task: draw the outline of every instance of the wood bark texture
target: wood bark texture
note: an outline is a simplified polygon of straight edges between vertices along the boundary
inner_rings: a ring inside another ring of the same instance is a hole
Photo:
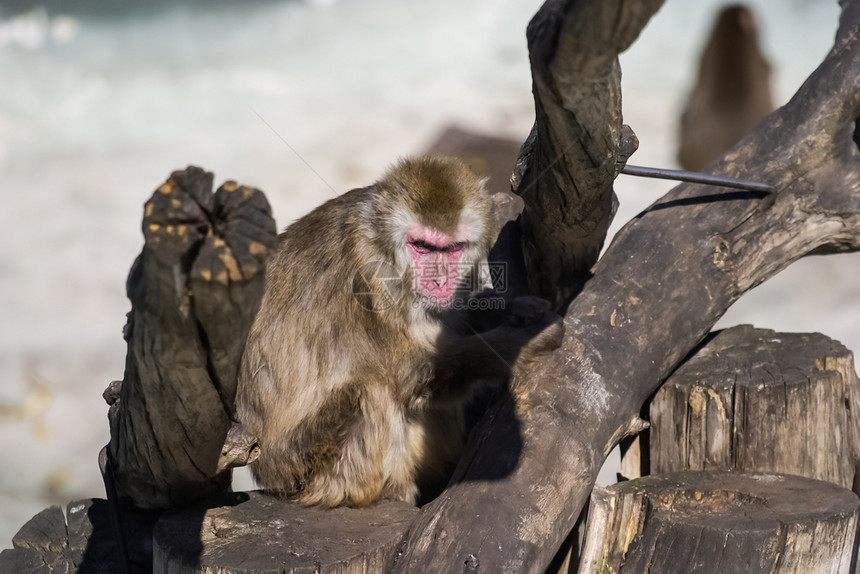
[[[660,389],[650,405],[650,453],[652,474],[686,470],[732,469],[750,472],[773,472],[799,475],[832,482],[846,488],[852,488],[857,456],[856,410],[860,405],[860,382],[855,371],[852,353],[839,343],[820,334],[776,333],[770,330],[739,326],[720,332],[673,373]]]
[[[619,54],[631,45],[664,0],[632,2],[622,0],[596,1],[548,0],[529,23],[527,34],[532,72],[536,119],[532,133],[523,146],[513,180],[514,191],[524,199],[523,242],[531,291],[561,307],[578,291],[598,257],[617,205],[612,185],[618,170],[639,143],[630,130],[622,127]]]
[[[595,489],[589,511],[587,540],[579,570],[581,574],[639,573],[664,574],[686,573],[713,574],[736,572],[769,574],[806,573],[848,573],[851,569],[860,502],[852,492],[832,484],[796,476],[777,474],[748,474],[720,471],[690,471],[647,477],[619,483],[606,489]]]
[[[120,570],[108,505],[105,499],[86,499],[70,502],[64,510],[57,506],[49,507],[35,516],[23,526],[13,538],[13,548],[0,552],[0,572],[12,574],[114,574]],[[151,545],[147,546],[156,517],[154,513],[139,512],[125,515],[122,526],[124,537],[129,543],[129,548],[135,550],[129,557],[135,572],[151,571],[152,558]]]
[[[363,509],[339,508],[330,510],[296,505],[255,492],[224,494],[201,505],[166,513],[156,525],[154,536],[154,573],[159,574],[247,574],[382,573],[388,571],[412,521],[419,510],[409,504],[400,502],[387,502]]]
[[[680,185],[624,227],[593,270],[593,276],[566,310],[564,343],[551,357],[515,369],[511,388],[513,397],[498,404],[473,432],[468,450],[445,494],[425,507],[410,532],[405,553],[396,566],[399,572],[542,572],[581,513],[604,457],[621,438],[643,427],[637,416],[644,402],[742,294],[808,253],[830,253],[860,250],[860,153],[850,137],[860,110],[860,38],[860,1],[848,0],[844,6],[834,47],[789,103],[770,115],[748,136],[708,168],[710,172],[773,184],[776,193],[733,191],[706,185]],[[578,126],[620,123],[612,103],[618,84],[599,80],[616,77],[614,55],[630,43],[660,2],[547,1],[529,30],[539,115],[530,169],[539,183],[528,191],[519,186],[527,206],[541,202],[548,221],[569,220],[575,230],[590,228],[576,223],[576,212],[608,211],[606,195],[613,173],[617,130],[603,127],[600,138]],[[529,262],[542,294],[560,302],[570,288],[568,273],[556,270],[571,254],[555,244],[552,225],[540,233],[532,221],[526,231],[540,256]],[[575,107],[582,118],[574,129],[561,103]],[[543,82],[559,69],[568,82]],[[534,157],[561,158],[551,167]],[[589,94],[572,100],[561,93]],[[570,164],[569,157],[581,157],[581,164]],[[542,120],[549,108],[560,112]],[[575,241],[574,231],[560,235]]]
[[[267,201],[261,191],[228,181],[212,194],[213,175],[193,166],[173,173],[145,205],[143,228],[145,244],[129,275],[127,289],[132,305],[124,335],[128,343],[125,374],[120,389],[109,388],[111,439],[109,452],[120,498],[142,508],[168,508],[226,489],[230,481],[230,468],[254,458],[254,440],[233,428],[235,389],[239,362],[247,333],[262,297],[266,255],[276,246],[275,224]]]

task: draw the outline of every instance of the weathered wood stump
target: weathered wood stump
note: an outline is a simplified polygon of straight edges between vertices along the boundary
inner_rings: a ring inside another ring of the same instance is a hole
[[[744,471],[788,473],[829,481],[847,488],[852,487],[858,450],[856,426],[860,382],[855,371],[852,353],[839,343],[821,334],[778,333],[749,326],[739,326],[719,332],[672,374],[655,396],[650,406],[650,458],[652,474],[686,470],[733,469]]]
[[[238,367],[248,331],[263,295],[265,260],[276,244],[276,229],[267,200],[261,191],[228,181],[213,193],[213,174],[193,166],[173,173],[145,205],[143,228],[145,244],[130,273],[127,288],[132,307],[125,332],[128,348],[125,373],[120,390],[109,389],[111,440],[108,448],[119,497],[141,508],[167,508],[225,490],[230,484],[230,467],[246,463],[253,455],[253,440],[231,431],[235,420],[234,399]]]
[[[579,573],[634,573],[649,572],[653,574],[753,572],[758,573],[841,573],[850,571],[860,503],[852,492],[827,482],[781,474],[746,474],[722,471],[689,471],[632,480],[593,491],[588,521],[588,535]]]
[[[13,538],[13,548],[0,552],[0,572],[12,574],[55,574],[62,573],[93,574],[114,574],[121,571],[107,500],[102,499],[87,499],[70,502],[64,512],[59,506],[48,507],[25,524]],[[157,515],[153,512],[141,511],[125,515],[122,525],[124,537],[129,543],[129,548],[137,552],[130,555],[130,563],[141,568],[151,563],[151,546],[147,543]]]
[[[223,574],[278,573],[381,573],[390,571],[410,524],[419,511],[407,503],[387,502],[364,509],[339,508],[327,509],[303,507],[255,492],[223,494],[210,503],[165,513],[156,526],[154,536],[154,572],[158,574],[213,573]]]

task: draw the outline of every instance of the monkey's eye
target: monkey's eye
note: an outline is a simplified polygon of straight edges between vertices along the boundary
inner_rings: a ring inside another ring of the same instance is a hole
[[[467,245],[466,242],[459,242],[457,243],[451,244],[443,248],[442,247],[442,251],[452,253],[463,251]]]
[[[465,242],[461,242],[450,244],[451,245],[440,246],[429,243],[423,240],[410,240],[409,243],[412,248],[417,252],[421,254],[425,254],[433,252],[452,253],[460,252],[465,248],[466,244]]]
[[[419,253],[426,254],[436,250],[436,246],[433,245],[422,240],[413,240],[409,242],[409,243],[412,248]]]

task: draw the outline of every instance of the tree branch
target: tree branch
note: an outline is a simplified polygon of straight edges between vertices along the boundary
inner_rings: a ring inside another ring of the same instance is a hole
[[[535,98],[536,120],[532,135],[523,147],[514,184],[515,190],[524,200],[523,241],[531,290],[559,306],[567,302],[578,290],[598,256],[617,204],[612,188],[621,144],[624,156],[635,150],[635,136],[622,130],[619,54],[629,47],[661,4],[663,0],[631,1],[548,0],[529,24],[527,32]]]

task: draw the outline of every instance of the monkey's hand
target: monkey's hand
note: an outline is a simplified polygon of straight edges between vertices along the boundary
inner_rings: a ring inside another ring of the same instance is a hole
[[[513,365],[521,365],[558,348],[562,343],[564,328],[562,318],[551,310],[549,302],[536,297],[525,296],[506,302],[504,312],[505,319],[500,325],[488,331],[467,336],[454,338],[446,343],[439,353],[436,361],[433,399],[439,402],[449,402],[471,396],[472,387],[463,381],[481,381],[492,384],[504,384],[509,380]]]
[[[509,301],[506,306],[508,318],[505,324],[506,328],[516,330],[523,339],[524,346],[522,351],[531,357],[548,353],[556,349],[561,345],[564,333],[563,318],[553,311],[549,302],[541,298],[530,296],[522,296]]]

